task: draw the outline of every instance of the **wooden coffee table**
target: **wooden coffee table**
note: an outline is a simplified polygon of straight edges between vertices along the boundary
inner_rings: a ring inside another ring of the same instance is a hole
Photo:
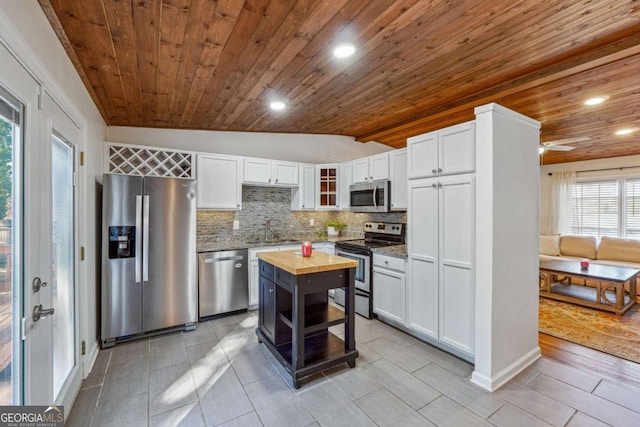
[[[586,269],[581,269],[579,261],[542,261],[540,265],[540,296],[547,298],[558,300],[607,311],[622,315],[636,303],[636,281],[640,270],[604,265],[592,264]],[[581,279],[595,282],[597,286],[593,287],[572,283],[572,279]],[[627,283],[629,291],[624,290]],[[564,277],[562,281],[558,280],[560,276]]]

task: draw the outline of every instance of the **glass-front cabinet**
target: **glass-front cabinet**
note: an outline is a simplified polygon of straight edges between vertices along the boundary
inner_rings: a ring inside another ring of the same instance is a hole
[[[317,177],[316,181],[317,185],[317,198],[316,209],[339,209],[339,176],[340,164],[324,164],[322,165],[316,165],[316,171]]]

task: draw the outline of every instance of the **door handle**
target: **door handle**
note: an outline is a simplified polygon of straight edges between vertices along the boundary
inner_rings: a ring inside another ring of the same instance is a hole
[[[42,318],[44,318],[54,314],[55,309],[53,308],[43,309],[43,307],[40,303],[40,305],[36,305],[33,310],[32,317],[33,321],[36,322]]]
[[[39,277],[35,277],[32,282],[32,288],[34,293],[36,293],[42,288],[47,286],[47,282],[42,282],[40,278]]]
[[[377,211],[378,205],[377,207],[377,202],[376,198],[377,194],[377,185],[378,184],[374,185],[373,194],[373,201],[374,207]]]
[[[135,283],[141,283],[142,257],[142,238],[143,234],[142,229],[142,195],[136,195],[136,230],[135,257]]]
[[[143,200],[143,230],[142,267],[142,281],[145,282],[149,280],[149,242],[150,238],[149,234],[150,228],[149,222],[150,200],[150,195],[144,195]]]

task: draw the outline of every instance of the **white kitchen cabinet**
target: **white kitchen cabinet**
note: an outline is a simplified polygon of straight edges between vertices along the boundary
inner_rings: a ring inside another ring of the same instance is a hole
[[[383,320],[389,320],[401,325],[405,325],[406,301],[406,290],[405,259],[377,254],[374,254],[373,259],[374,268],[373,269],[373,311]]]
[[[375,180],[390,179],[389,168],[389,157],[388,153],[375,155],[353,161],[353,172],[352,170],[353,183],[357,183],[370,182]]]
[[[335,243],[331,242],[313,242],[312,244],[312,248],[313,250],[330,254],[335,254]]]
[[[350,192],[349,187],[352,183],[352,176],[353,162],[347,162],[340,165],[340,176],[339,199],[339,206],[340,210],[350,210]]]
[[[436,340],[471,357],[474,353],[474,328],[475,286],[473,264],[475,205],[475,179],[472,173],[411,181],[409,185],[408,228],[409,284],[407,288],[407,312],[406,327]]]
[[[407,190],[408,186],[407,169],[407,150],[406,149],[400,149],[389,152],[390,177],[391,187],[391,210],[406,210],[407,206]]]
[[[254,158],[244,158],[244,168],[243,183],[253,185],[269,185],[298,186],[298,163],[275,160]]]
[[[299,164],[299,186],[292,188],[291,210],[315,210],[316,204],[316,197],[315,193],[316,189],[316,178],[315,165],[311,164]]]
[[[198,209],[238,210],[242,208],[242,190],[241,186],[242,180],[242,157],[208,154],[197,154],[197,205]]]
[[[407,139],[408,159],[408,179],[416,179],[472,172],[475,171],[475,122],[468,122]]]
[[[339,209],[339,186],[340,164],[323,164],[321,165],[316,165],[316,209],[321,210],[335,210]]]

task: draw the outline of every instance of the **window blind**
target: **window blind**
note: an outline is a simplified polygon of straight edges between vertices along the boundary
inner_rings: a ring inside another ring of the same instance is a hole
[[[625,182],[625,200],[624,231],[624,236],[631,238],[640,238],[640,179],[627,179]]]
[[[571,217],[571,233],[581,235],[591,235],[599,238],[603,236],[618,236],[620,220],[619,186],[616,180],[593,182],[577,182],[574,188],[574,207]],[[640,234],[640,203],[638,207],[638,231]],[[640,201],[640,180],[637,185],[638,193],[638,204]]]

